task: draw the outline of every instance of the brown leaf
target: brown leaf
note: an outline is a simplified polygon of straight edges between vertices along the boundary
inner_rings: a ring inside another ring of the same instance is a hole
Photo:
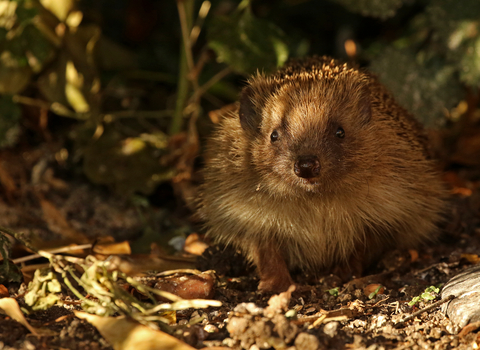
[[[8,290],[2,283],[0,286],[0,298],[2,298],[9,297],[10,295]]]
[[[376,295],[377,294],[384,294],[385,288],[380,284],[368,284],[364,289],[364,295],[370,298],[371,295],[377,291]],[[377,290],[378,288],[378,292]]]
[[[0,162],[0,183],[4,189],[6,191],[10,193],[16,191],[17,187],[12,177],[9,173],[5,168],[4,166],[4,162]]]
[[[450,160],[452,162],[471,166],[480,164],[480,129],[469,128],[469,130],[459,137],[456,147],[456,152],[452,156]]]
[[[465,337],[468,334],[480,328],[480,321],[479,321],[468,324],[464,327],[458,335],[461,338]]]
[[[472,264],[476,264],[480,262],[480,257],[476,254],[461,254],[461,258],[465,259]]]
[[[412,263],[418,260],[419,256],[419,254],[417,250],[413,249],[409,249],[410,259]]]
[[[48,227],[51,231],[60,235],[72,242],[85,243],[89,241],[89,238],[82,233],[75,230],[70,225],[63,214],[56,208],[54,204],[38,195],[42,210],[44,219],[47,223]]]
[[[208,244],[201,240],[200,235],[197,233],[192,233],[186,238],[184,247],[184,251],[185,251],[191,254],[199,256],[202,255],[205,250],[209,247]]]

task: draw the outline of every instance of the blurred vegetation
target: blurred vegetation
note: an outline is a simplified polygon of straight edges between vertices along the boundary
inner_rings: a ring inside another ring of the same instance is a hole
[[[66,166],[80,169],[94,183],[106,185],[126,195],[136,192],[150,194],[161,182],[172,181],[177,192],[186,199],[194,193],[191,188],[196,158],[200,152],[202,138],[210,130],[209,112],[234,102],[247,76],[257,70],[270,71],[284,64],[288,58],[313,54],[330,55],[370,67],[393,92],[400,102],[426,124],[440,126],[458,117],[455,107],[463,100],[477,101],[480,78],[480,2],[476,0],[279,0],[171,0],[1,0],[0,5],[0,147],[35,146],[43,142],[55,142],[57,160]]]

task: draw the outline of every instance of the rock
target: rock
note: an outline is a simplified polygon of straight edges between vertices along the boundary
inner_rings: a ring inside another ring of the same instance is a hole
[[[479,264],[465,270],[448,281],[441,293],[442,300],[453,294],[456,298],[447,303],[442,306],[442,310],[458,328],[462,328],[470,323],[480,321],[480,264]]]
[[[170,276],[161,279],[156,283],[155,288],[164,291],[177,295],[184,299],[211,299],[214,295],[215,279],[210,273],[202,273],[197,275],[192,275]]]

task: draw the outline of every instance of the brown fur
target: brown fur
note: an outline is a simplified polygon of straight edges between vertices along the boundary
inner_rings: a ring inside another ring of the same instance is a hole
[[[218,242],[230,244],[239,249],[257,265],[261,280],[260,289],[278,291],[285,290],[292,281],[287,269],[298,267],[312,271],[325,270],[339,264],[346,264],[358,255],[367,262],[390,247],[412,247],[433,237],[444,205],[445,192],[441,180],[428,156],[427,142],[423,129],[410,114],[396,103],[390,93],[369,73],[326,57],[294,61],[271,76],[256,74],[243,91],[238,112],[225,116],[209,144],[206,156],[205,182],[202,187],[199,210],[207,225],[209,234]],[[320,174],[314,178],[302,178],[294,174],[294,164],[298,156],[313,155],[319,158]],[[345,130],[345,137],[340,139],[334,135],[339,126]],[[280,137],[273,143],[270,136],[275,129]]]

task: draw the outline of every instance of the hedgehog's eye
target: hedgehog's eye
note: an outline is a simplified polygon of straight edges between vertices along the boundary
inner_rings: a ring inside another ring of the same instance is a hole
[[[275,129],[271,134],[270,136],[271,142],[274,142],[278,140],[279,136],[278,132]]]
[[[345,136],[345,132],[343,128],[339,127],[335,133],[335,136],[339,138],[344,138]]]

